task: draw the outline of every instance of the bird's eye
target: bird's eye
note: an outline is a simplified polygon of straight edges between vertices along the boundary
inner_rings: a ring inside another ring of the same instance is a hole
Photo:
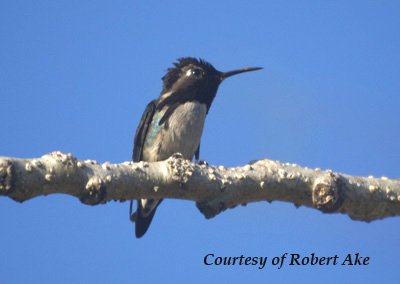
[[[186,76],[188,77],[192,76],[196,77],[200,77],[202,75],[202,71],[198,69],[190,69],[186,71]]]

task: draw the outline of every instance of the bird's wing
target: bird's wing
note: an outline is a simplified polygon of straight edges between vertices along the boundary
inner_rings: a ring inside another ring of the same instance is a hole
[[[200,153],[200,142],[198,146],[198,147],[195,153],[195,160],[198,161],[199,161]]]
[[[152,100],[147,106],[142,116],[136,131],[134,139],[134,146],[132,158],[134,162],[138,162],[142,160],[143,153],[143,149],[147,133],[152,121],[156,108],[157,104],[157,100]],[[138,204],[136,212],[132,215],[132,199],[130,202],[130,220],[135,222],[135,233],[138,238],[144,235],[148,228],[154,215],[155,211],[161,200],[151,200],[151,199],[146,201],[150,203],[154,203],[153,208],[147,215],[148,216],[143,215],[143,207],[142,202],[138,199]]]
[[[138,162],[141,161],[142,157],[143,147],[149,127],[151,123],[156,107],[156,100],[152,100],[147,106],[142,116],[134,137],[134,146],[132,158],[134,162]]]

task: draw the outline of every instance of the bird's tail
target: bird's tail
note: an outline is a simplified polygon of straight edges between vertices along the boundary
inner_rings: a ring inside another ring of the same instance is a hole
[[[143,206],[141,200],[137,200],[137,208],[136,212],[132,214],[132,205],[133,201],[131,201],[130,208],[130,218],[132,222],[135,222],[135,235],[137,238],[141,238],[147,231],[150,225],[156,211],[157,206],[158,206],[161,201],[162,200],[150,200],[156,203],[155,204],[153,208],[149,210],[143,208]]]

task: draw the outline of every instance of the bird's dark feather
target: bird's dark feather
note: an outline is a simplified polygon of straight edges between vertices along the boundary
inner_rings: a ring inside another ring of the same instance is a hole
[[[135,214],[135,236],[138,238],[142,237],[147,231],[150,225],[156,211],[155,207],[148,217],[143,217],[142,210],[143,212],[143,208],[141,204],[140,200],[138,200],[138,205],[137,210]],[[162,199],[161,198],[156,206],[157,208],[162,201]]]
[[[159,111],[166,105],[171,106],[185,103],[186,102],[195,100],[195,97],[191,94],[184,93],[180,94],[176,92],[171,93],[171,94],[164,98],[162,97],[160,97],[159,101],[158,101],[156,109]]]
[[[167,108],[169,109],[167,109],[162,117],[159,122],[159,125],[161,125],[168,120],[168,119],[175,110],[179,105],[179,104],[180,103],[176,102],[174,103]],[[169,127],[167,126],[166,126],[167,128]]]
[[[173,63],[173,67],[167,69],[167,71],[166,75],[162,77],[163,83],[163,88],[161,92],[162,93],[164,93],[171,89],[173,85],[179,78],[180,77],[182,68],[191,64],[193,65],[200,66],[206,70],[208,70],[212,72],[217,72],[215,68],[209,63],[206,61],[202,59],[198,59],[193,57],[183,57],[185,58],[181,58],[177,59],[177,62]]]
[[[134,162],[138,162],[142,160],[142,155],[143,147],[149,127],[151,123],[156,107],[156,100],[152,100],[147,106],[142,116],[139,124],[135,134],[134,143],[133,155],[132,156]]]
[[[146,136],[152,121],[152,119],[156,109],[157,100],[152,100],[147,106],[141,118],[138,128],[137,128],[134,140],[133,161],[138,162],[142,160],[143,152],[143,147],[145,142]],[[155,209],[145,218],[142,213],[143,209],[141,202],[138,200],[138,204],[136,212],[134,217],[135,221],[135,235],[139,238],[144,235],[148,228],[151,222],[156,211]],[[160,204],[161,200],[159,200],[156,207]],[[131,202],[131,208],[132,206],[132,200]]]
[[[198,146],[198,147],[195,153],[195,160],[198,161],[199,161],[200,153],[200,142]]]

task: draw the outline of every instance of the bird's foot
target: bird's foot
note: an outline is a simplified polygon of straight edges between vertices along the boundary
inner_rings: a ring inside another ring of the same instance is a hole
[[[199,160],[195,162],[197,163],[197,164],[201,166],[204,165],[205,166],[209,166],[208,162],[204,160]]]

